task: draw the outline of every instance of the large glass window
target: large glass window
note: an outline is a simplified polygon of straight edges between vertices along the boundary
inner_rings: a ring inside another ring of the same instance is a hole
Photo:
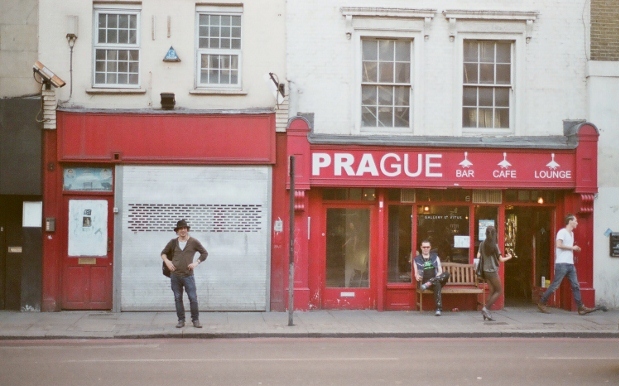
[[[469,229],[469,206],[451,206],[419,205],[417,219],[417,248],[415,254],[419,254],[419,246],[424,239],[431,243],[433,253],[437,253],[442,262],[469,263],[469,259],[470,239],[471,235]]]
[[[197,21],[198,39],[197,45],[198,49],[197,83],[199,87],[238,87],[241,83],[241,73],[240,69],[241,57],[241,8],[232,8],[229,13],[209,12],[199,12]]]
[[[370,218],[370,209],[328,208],[326,230],[327,235],[326,268],[326,287],[350,287],[365,288],[369,287]]]
[[[139,83],[140,38],[139,31],[139,10],[123,10],[95,9],[95,32],[94,53],[95,57],[94,74],[94,85],[105,87],[137,87]]]
[[[463,128],[494,128],[505,129],[510,128],[510,103],[511,95],[514,85],[512,79],[512,49],[513,43],[509,41],[489,41],[465,40],[463,50],[463,97],[462,122]]]
[[[412,86],[411,81],[412,47],[412,40],[362,39],[362,72],[361,119],[362,127],[409,127],[411,119],[410,104]]]

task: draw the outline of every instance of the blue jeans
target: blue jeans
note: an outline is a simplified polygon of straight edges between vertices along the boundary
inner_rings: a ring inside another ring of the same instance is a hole
[[[199,315],[197,295],[195,280],[194,275],[183,276],[179,276],[172,273],[171,276],[171,288],[174,294],[176,311],[177,315],[179,321],[185,321],[185,310],[183,300],[183,286],[189,298],[192,323],[199,320]]]
[[[579,283],[577,277],[575,266],[572,264],[560,263],[555,265],[555,274],[554,279],[549,288],[545,291],[540,300],[541,304],[546,304],[546,303],[551,294],[552,295],[560,285],[565,276],[567,276],[570,282],[573,295],[575,302],[579,308],[583,306],[580,290]]]

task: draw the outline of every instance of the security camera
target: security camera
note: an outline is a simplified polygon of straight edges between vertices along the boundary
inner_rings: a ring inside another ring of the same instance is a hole
[[[43,79],[42,83],[47,85],[51,84],[59,88],[63,87],[66,83],[59,77],[53,73],[50,69],[45,67],[41,62],[37,61],[33,66],[33,72],[38,74]]]

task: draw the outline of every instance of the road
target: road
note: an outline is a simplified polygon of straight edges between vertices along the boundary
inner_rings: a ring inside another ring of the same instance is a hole
[[[87,386],[92,385],[130,386],[195,385],[429,385],[533,385],[537,386],[570,385],[619,385],[619,339],[528,338],[416,339],[361,338],[305,339],[284,338],[280,339],[216,339],[86,340],[0,341],[0,386],[37,385]]]

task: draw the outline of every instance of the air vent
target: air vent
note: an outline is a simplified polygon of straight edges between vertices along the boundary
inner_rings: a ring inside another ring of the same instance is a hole
[[[502,204],[502,190],[473,190],[473,203],[478,204]]]
[[[401,189],[400,194],[400,201],[403,203],[413,203],[416,201],[415,190],[413,189]]]

